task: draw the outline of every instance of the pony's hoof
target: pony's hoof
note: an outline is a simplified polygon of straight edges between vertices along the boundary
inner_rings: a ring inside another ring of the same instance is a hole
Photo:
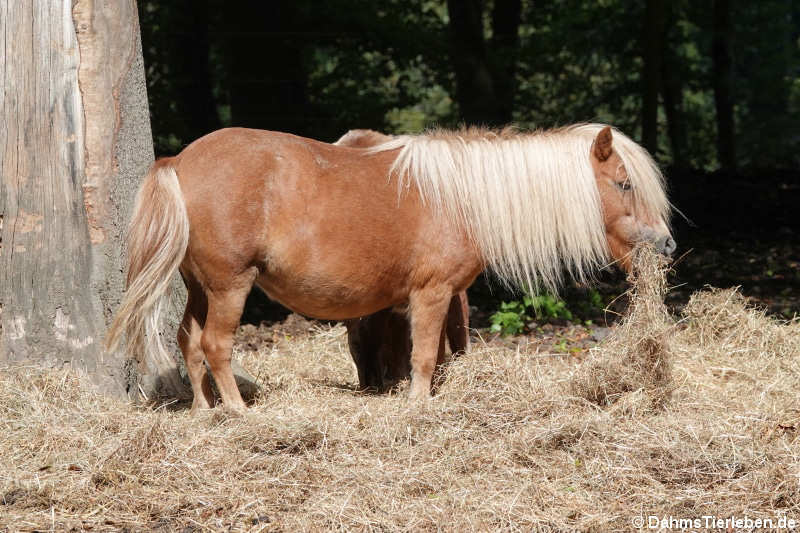
[[[226,415],[230,417],[236,418],[240,418],[246,416],[247,412],[247,407],[243,405],[241,406],[230,406],[223,404],[223,410]]]
[[[409,403],[416,404],[428,404],[431,398],[431,393],[428,387],[425,388],[413,387],[413,383],[408,396]]]
[[[196,398],[193,402],[189,412],[190,417],[195,417],[200,413],[209,411],[214,408],[206,401],[197,401]]]

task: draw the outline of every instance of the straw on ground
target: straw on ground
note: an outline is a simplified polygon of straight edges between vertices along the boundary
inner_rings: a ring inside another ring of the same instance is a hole
[[[217,531],[284,530],[531,530],[632,530],[631,518],[642,515],[697,517],[705,514],[774,517],[784,513],[800,519],[800,323],[779,323],[752,309],[733,289],[696,293],[680,318],[670,317],[663,308],[664,268],[652,255],[642,253],[631,315],[582,363],[537,352],[534,345],[516,350],[480,346],[451,365],[436,397],[426,406],[409,405],[403,394],[375,395],[357,393],[343,327],[319,326],[312,333],[237,354],[263,385],[262,393],[244,418],[229,418],[219,409],[190,418],[184,409],[137,407],[95,395],[82,378],[68,371],[2,370],[0,379],[0,529]]]

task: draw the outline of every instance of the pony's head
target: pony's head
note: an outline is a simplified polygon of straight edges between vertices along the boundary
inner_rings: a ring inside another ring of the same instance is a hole
[[[626,271],[631,269],[631,252],[636,243],[651,242],[659,253],[669,256],[676,250],[676,244],[670,232],[665,199],[661,198],[663,190],[654,179],[641,180],[642,170],[652,176],[660,174],[649,156],[645,151],[620,134],[624,146],[616,147],[611,127],[605,126],[597,134],[592,144],[590,157],[602,205],[604,226],[609,249],[614,260]],[[628,166],[633,167],[629,173]]]

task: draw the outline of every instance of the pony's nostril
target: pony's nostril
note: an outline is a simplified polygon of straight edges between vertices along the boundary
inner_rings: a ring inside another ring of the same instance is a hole
[[[661,242],[660,251],[665,255],[669,256],[675,251],[677,247],[676,243],[672,237],[665,237]]]

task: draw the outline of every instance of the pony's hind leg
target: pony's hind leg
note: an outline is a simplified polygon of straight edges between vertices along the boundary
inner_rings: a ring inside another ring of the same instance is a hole
[[[412,380],[409,394],[412,400],[425,399],[429,398],[431,394],[431,383],[439,354],[443,353],[444,329],[444,323],[450,303],[452,293],[449,287],[435,287],[416,291],[410,295],[409,302],[412,341],[411,362],[411,370]]]
[[[469,350],[469,309],[466,290],[452,296],[447,317],[446,330],[451,352],[455,356],[462,354]]]
[[[209,377],[204,362],[205,356],[201,344],[202,334],[207,312],[207,301],[202,289],[197,282],[184,276],[184,280],[187,290],[187,303],[182,322],[178,331],[178,343],[184,357],[193,392],[193,400],[191,410],[192,415],[199,409],[207,409],[213,406],[214,400]]]
[[[201,344],[222,400],[225,409],[234,413],[242,413],[246,408],[237,385],[231,366],[231,361],[234,333],[239,323],[246,298],[252,286],[256,273],[254,269],[237,277],[223,289],[212,289],[205,291],[208,302],[208,311],[201,339]]]

